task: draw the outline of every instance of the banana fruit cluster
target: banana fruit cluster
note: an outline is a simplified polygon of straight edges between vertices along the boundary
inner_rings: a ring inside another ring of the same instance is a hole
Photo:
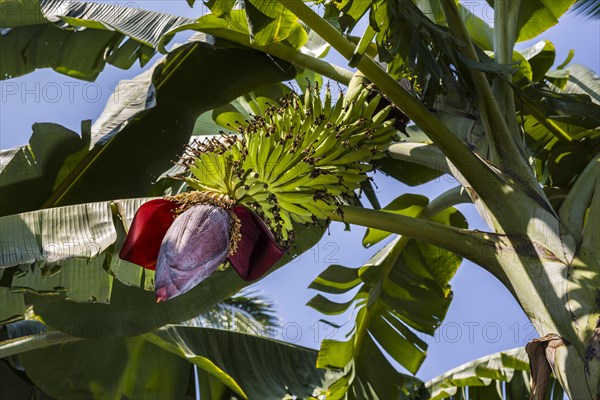
[[[339,197],[352,195],[373,168],[373,160],[382,157],[397,132],[393,119],[387,119],[392,106],[379,107],[382,97],[361,82],[351,86],[345,96],[334,102],[328,86],[322,101],[317,85],[307,89],[303,97],[294,93],[280,100],[280,104],[266,109],[251,120],[239,125],[235,134],[226,134],[195,143],[188,147],[183,162],[191,173],[186,179],[188,186],[199,191],[223,195],[235,202],[253,209],[269,226],[279,243],[286,247],[293,238],[293,223],[317,224],[337,210]]]

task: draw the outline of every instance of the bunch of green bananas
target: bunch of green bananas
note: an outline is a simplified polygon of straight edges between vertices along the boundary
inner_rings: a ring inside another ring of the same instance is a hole
[[[294,93],[280,100],[280,104],[266,109],[262,115],[254,116],[252,120],[239,125],[236,135],[221,133],[222,137],[198,142],[188,148],[184,162],[191,173],[186,179],[188,186],[199,191],[218,194],[255,210],[270,227],[279,243],[286,247],[293,238],[293,221],[301,223],[319,223],[338,209],[336,198],[352,194],[372,169],[373,160],[383,156],[396,132],[394,120],[388,119],[391,105],[378,110],[382,98],[379,93],[374,96],[371,88],[359,80],[351,83],[345,96],[334,103],[329,86],[322,102],[318,85],[307,89],[303,98]]]

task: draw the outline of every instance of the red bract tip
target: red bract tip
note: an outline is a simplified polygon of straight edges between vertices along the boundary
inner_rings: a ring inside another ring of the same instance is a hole
[[[236,206],[232,210],[240,220],[241,224],[240,232],[241,236],[237,251],[233,254],[228,256],[228,259],[241,278],[247,281],[252,281],[261,277],[278,261],[282,258],[286,251],[277,245],[273,236],[268,227],[253,212],[242,206]]]
[[[161,244],[165,235],[170,227],[174,222],[175,214],[178,204],[172,201],[161,199],[156,199],[144,203],[138,210],[133,220],[127,236],[119,254],[120,258],[148,269],[155,270]]]

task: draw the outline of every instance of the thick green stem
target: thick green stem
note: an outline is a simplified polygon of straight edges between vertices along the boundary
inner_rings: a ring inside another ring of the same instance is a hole
[[[471,199],[468,194],[465,188],[461,186],[457,186],[443,193],[431,201],[424,209],[421,215],[422,218],[430,218],[450,207],[460,204],[471,203]]]
[[[461,229],[420,218],[409,217],[388,212],[341,205],[342,215],[332,214],[331,219],[337,221],[368,227],[402,235],[418,240],[422,240],[455,253],[478,264],[510,287],[499,267],[496,257],[496,253],[508,245],[508,241],[504,240],[502,236],[497,234]]]
[[[513,136],[506,122],[507,118],[514,118],[514,103],[512,107],[513,116],[508,116],[503,113],[495,97],[485,74],[479,71],[470,68],[470,74],[475,86],[477,101],[484,127],[492,147],[493,161],[501,166],[506,171],[524,181],[531,182],[532,188],[535,181],[531,170],[523,158],[521,150],[517,146]],[[471,60],[478,62],[479,58],[457,6],[455,0],[440,0],[441,5],[451,33],[459,40],[465,44],[461,52]],[[510,101],[514,102],[511,97]]]
[[[494,32],[494,56],[496,61],[501,64],[511,64],[513,60],[512,56],[516,37],[516,22],[518,18],[521,0],[496,0],[494,4],[495,17]],[[511,73],[502,74],[504,80],[497,79],[494,83],[494,90],[496,94],[500,108],[503,113],[509,131],[512,135],[514,141],[517,143],[521,140],[516,115],[516,111],[513,91],[509,83],[511,80]]]
[[[347,86],[354,73],[347,69],[320,59],[304,54],[291,47],[277,43],[273,43],[263,46],[258,46],[251,42],[247,33],[238,32],[234,30],[211,27],[207,27],[204,23],[198,23],[179,28],[192,29],[219,37],[241,45],[246,47],[255,49],[282,59],[302,67],[307,68],[324,76]]]

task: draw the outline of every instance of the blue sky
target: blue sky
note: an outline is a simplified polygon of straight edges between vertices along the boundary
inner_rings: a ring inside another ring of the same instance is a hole
[[[464,262],[452,282],[454,299],[444,323],[435,337],[423,337],[429,344],[428,357],[417,376],[428,379],[453,367],[487,354],[523,345],[537,335],[521,310],[507,290],[485,271],[469,262]],[[26,76],[0,83],[0,149],[7,149],[27,143],[33,122],[56,122],[78,132],[81,120],[97,118],[118,80],[135,77],[140,71],[138,67],[125,71],[109,66],[94,83],[82,82],[60,75],[50,70],[40,70]],[[255,286],[275,301],[282,321],[277,337],[317,349],[322,338],[343,339],[342,332],[334,332],[324,324],[318,322],[323,316],[304,305],[316,292],[306,289],[310,282],[328,265],[332,263],[354,267],[362,265],[376,251],[363,249],[361,245],[364,228],[353,227],[351,232],[345,232],[340,224],[332,224],[330,231],[314,249],[304,254],[292,264],[272,274]],[[563,61],[570,48],[576,49],[573,63],[581,63],[598,72],[600,68],[600,22],[566,14],[557,26],[544,33],[538,39],[517,46],[522,49],[541,39],[548,39],[554,43],[558,51],[557,64]],[[422,187],[410,188],[377,173],[375,178],[381,203],[386,204],[402,193],[421,193],[432,197],[455,185],[451,178],[443,177]],[[191,17],[200,15],[203,11],[202,6],[191,10],[183,0],[171,1],[136,1],[120,3],[142,8],[158,10]],[[487,230],[472,206],[460,206],[470,222],[470,228]],[[345,66],[344,60],[332,53],[329,57],[332,62]],[[334,319],[338,324],[350,320],[350,315]]]

